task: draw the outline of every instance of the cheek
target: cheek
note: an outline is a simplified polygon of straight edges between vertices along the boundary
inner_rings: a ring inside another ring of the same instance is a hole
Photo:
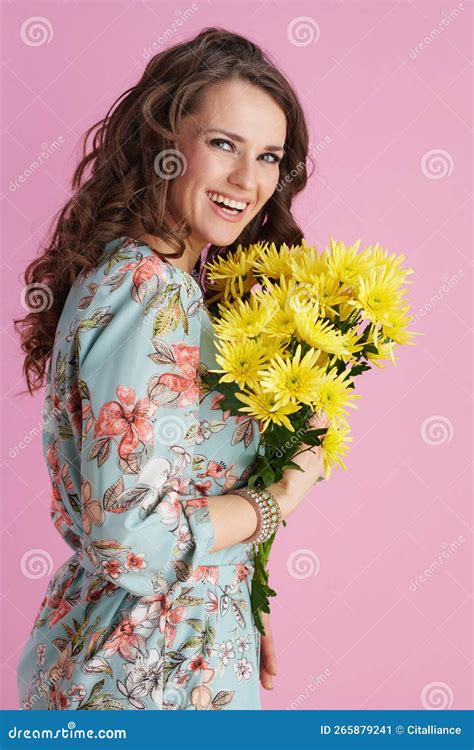
[[[280,175],[279,170],[275,167],[275,172],[271,174],[265,175],[261,178],[259,188],[259,198],[261,203],[264,203],[269,200],[275,191],[277,187]]]

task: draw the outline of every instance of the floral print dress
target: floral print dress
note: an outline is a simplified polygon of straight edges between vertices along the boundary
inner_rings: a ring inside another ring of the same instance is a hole
[[[48,373],[43,419],[43,449],[51,481],[51,519],[74,553],[53,573],[18,665],[17,680],[22,710],[207,710],[260,709],[259,668],[261,638],[252,618],[250,596],[254,567],[253,544],[240,543],[210,554],[215,538],[206,498],[246,484],[259,441],[259,423],[245,415],[234,417],[219,407],[223,396],[207,389],[200,376],[205,368],[217,368],[212,327],[200,287],[191,275],[159,258],[147,244],[124,236],[106,243],[97,267],[81,272],[72,286],[59,321]]]

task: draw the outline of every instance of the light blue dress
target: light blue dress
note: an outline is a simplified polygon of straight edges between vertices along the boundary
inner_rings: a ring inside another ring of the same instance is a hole
[[[59,321],[48,376],[43,419],[43,450],[51,480],[51,515],[53,523],[74,553],[52,576],[18,665],[18,690],[22,709],[143,710],[207,710],[260,709],[259,665],[261,640],[251,614],[250,593],[254,568],[253,545],[241,543],[211,554],[214,532],[206,498],[246,484],[259,440],[259,422],[243,415],[235,418],[220,408],[221,394],[206,389],[200,377],[201,368],[217,368],[212,327],[201,289],[193,276],[159,258],[148,245],[125,236],[107,243],[97,268],[81,272],[71,289]]]

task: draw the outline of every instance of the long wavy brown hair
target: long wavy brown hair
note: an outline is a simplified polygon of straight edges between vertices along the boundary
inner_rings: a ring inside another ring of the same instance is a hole
[[[271,96],[286,114],[287,134],[277,189],[262,209],[244,229],[232,245],[222,248],[212,245],[207,248],[207,259],[259,241],[292,244],[300,243],[303,235],[291,212],[292,199],[307,183],[308,131],[302,107],[291,85],[261,49],[247,38],[220,28],[204,28],[196,37],[157,54],[149,61],[138,83],[118,97],[104,118],[88,129],[82,139],[83,154],[72,178],[72,196],[54,216],[40,255],[28,265],[24,274],[25,292],[33,297],[37,290],[48,295],[48,309],[35,309],[32,303],[25,318],[14,321],[14,328],[21,336],[21,347],[25,354],[23,372],[30,396],[44,384],[48,361],[52,352],[58,320],[71,287],[80,271],[96,266],[104,250],[104,243],[124,235],[130,237],[130,226],[141,226],[144,233],[160,236],[175,252],[166,258],[180,258],[192,228],[172,226],[166,219],[166,209],[169,180],[161,178],[155,168],[155,157],[163,151],[175,147],[181,120],[198,109],[201,95],[207,86],[224,81],[239,79],[259,87]],[[95,131],[90,150],[87,142]]]

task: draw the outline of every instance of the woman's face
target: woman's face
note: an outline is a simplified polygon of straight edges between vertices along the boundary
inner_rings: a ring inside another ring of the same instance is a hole
[[[279,179],[279,162],[282,158],[286,135],[286,118],[283,111],[270,95],[257,87],[242,81],[216,83],[205,90],[199,111],[183,119],[177,142],[178,155],[176,160],[177,176],[173,177],[169,197],[169,208],[175,222],[185,219],[193,231],[188,241],[191,250],[198,255],[206,244],[211,243],[220,246],[230,245],[272,196]],[[216,204],[216,200],[222,201],[222,197],[239,201],[239,211]]]

